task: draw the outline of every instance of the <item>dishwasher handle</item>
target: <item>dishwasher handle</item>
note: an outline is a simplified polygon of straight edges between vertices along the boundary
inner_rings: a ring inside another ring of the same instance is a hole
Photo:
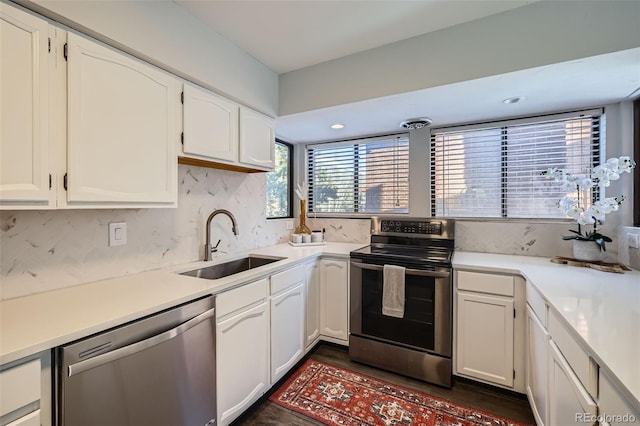
[[[200,323],[214,316],[215,308],[212,308],[171,329],[146,339],[117,349],[76,363],[68,366],[68,377],[72,376],[107,363],[111,362],[142,351],[163,343],[176,337],[194,327]]]

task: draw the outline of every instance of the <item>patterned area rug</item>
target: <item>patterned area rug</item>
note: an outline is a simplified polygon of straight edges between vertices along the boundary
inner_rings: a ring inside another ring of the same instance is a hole
[[[330,425],[358,426],[363,425],[385,425],[439,426],[450,425],[462,426],[473,425],[521,425],[516,422],[415,391],[393,385],[389,383],[313,360],[307,360],[269,399],[275,403]]]

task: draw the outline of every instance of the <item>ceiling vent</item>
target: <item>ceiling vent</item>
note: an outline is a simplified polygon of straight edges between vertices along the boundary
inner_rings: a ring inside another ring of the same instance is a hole
[[[432,119],[425,117],[417,118],[409,119],[400,123],[400,127],[405,129],[412,130],[420,129],[428,126],[432,124]]]

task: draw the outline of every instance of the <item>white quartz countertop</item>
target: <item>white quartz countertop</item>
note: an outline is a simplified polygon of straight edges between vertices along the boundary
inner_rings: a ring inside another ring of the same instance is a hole
[[[635,270],[620,274],[603,272],[586,268],[551,263],[548,258],[466,252],[455,252],[453,262],[454,268],[462,269],[466,268],[491,272],[501,272],[521,275],[537,288],[552,309],[558,312],[576,339],[620,387],[632,404],[640,411],[640,271]]]
[[[198,262],[104,280],[67,288],[6,300],[0,302],[0,365],[55,347],[206,295],[218,293],[285,269],[320,256],[335,256],[348,258],[349,252],[365,244],[333,243],[329,242],[323,246],[293,247],[288,244],[281,244],[218,257],[211,262]],[[220,279],[210,280],[178,275],[182,272],[242,257],[252,254],[285,257],[286,259]]]

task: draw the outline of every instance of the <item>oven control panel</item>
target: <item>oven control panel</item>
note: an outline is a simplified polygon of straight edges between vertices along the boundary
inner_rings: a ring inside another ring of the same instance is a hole
[[[386,219],[382,220],[380,230],[383,232],[390,232],[408,234],[423,234],[440,235],[442,231],[442,226],[441,222],[421,221],[409,221],[401,220]]]

